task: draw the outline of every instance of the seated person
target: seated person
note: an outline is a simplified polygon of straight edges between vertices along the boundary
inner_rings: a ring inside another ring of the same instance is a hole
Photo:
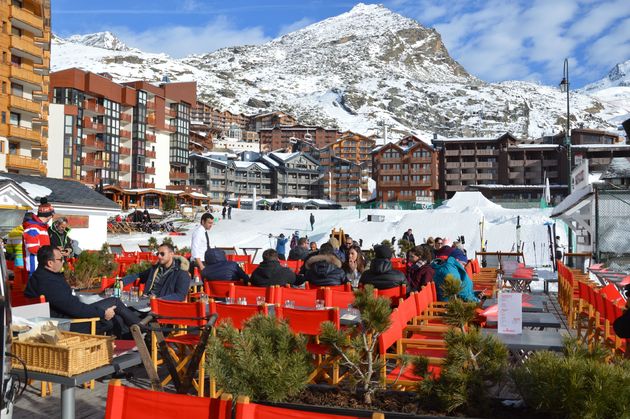
[[[149,296],[154,296],[163,300],[180,301],[185,301],[190,287],[191,278],[188,272],[189,268],[189,261],[185,258],[179,255],[175,255],[173,246],[167,243],[163,243],[158,249],[158,263],[152,266],[148,269],[138,274],[131,274],[122,278],[123,284],[127,285],[133,282],[138,278],[141,284],[145,284],[144,291],[144,295]]]
[[[431,266],[433,252],[429,245],[423,244],[410,249],[408,253],[408,259],[409,263],[407,269],[407,280],[410,287],[410,291],[418,291],[420,290],[429,283],[433,281],[434,270]]]
[[[359,283],[365,285],[371,285],[378,289],[390,289],[406,283],[405,275],[401,272],[392,268],[391,259],[392,255],[392,251],[390,247],[382,245],[374,245],[375,259],[371,261],[369,269],[364,272],[361,276]]]
[[[309,257],[305,264],[305,272],[298,282],[298,284],[308,281],[310,285],[317,286],[341,285],[347,282],[345,271],[341,269],[342,265],[341,261],[334,255],[334,249],[330,243],[323,243],[317,255]]]
[[[263,260],[256,269],[252,272],[250,280],[252,285],[264,287],[274,285],[278,285],[283,286],[287,284],[293,285],[296,280],[296,274],[290,269],[280,265],[277,251],[273,249],[268,249],[263,252],[262,256]]]
[[[473,291],[473,282],[466,272],[464,266],[468,261],[466,256],[461,249],[444,246],[438,252],[438,257],[430,264],[434,271],[433,282],[434,280],[438,301],[447,301],[442,291],[442,286],[447,275],[451,275],[455,278],[461,281],[461,289],[458,296],[465,301],[478,303],[480,300]]]
[[[305,260],[309,253],[309,245],[307,237],[303,237],[298,239],[297,246],[290,250],[288,260]]]
[[[96,331],[99,335],[110,331],[119,338],[129,333],[129,326],[137,323],[141,320],[137,313],[130,310],[118,298],[109,298],[90,304],[82,303],[77,296],[72,295],[72,290],[60,271],[63,265],[63,258],[60,250],[49,245],[45,245],[40,248],[37,255],[38,259],[38,267],[28,281],[24,293],[27,298],[37,298],[42,294],[49,304],[51,316],[59,318],[92,318],[96,317],[100,319],[96,324]],[[85,323],[71,324],[71,331],[82,333],[90,333],[90,323]]]
[[[247,283],[250,277],[245,273],[237,262],[227,260],[225,253],[222,249],[210,248],[206,250],[204,257],[204,268],[201,273],[202,279],[210,281],[214,280],[229,281],[240,281]]]

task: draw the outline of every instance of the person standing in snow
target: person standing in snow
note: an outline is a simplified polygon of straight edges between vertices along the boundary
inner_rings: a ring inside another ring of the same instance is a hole
[[[412,230],[410,227],[403,235],[402,240],[406,240],[408,242],[413,246],[415,246],[415,239],[412,232]]]
[[[229,219],[231,220],[232,207],[229,204],[228,206],[227,212],[228,218]]]
[[[310,221],[311,229],[313,232],[314,228],[315,218],[313,213],[311,213],[310,216]]]
[[[285,238],[285,237],[283,233],[282,233],[275,239],[277,239],[276,246],[276,251],[278,254],[278,258],[281,260],[286,260],[286,255],[285,257],[286,249],[286,245],[289,239]],[[271,235],[270,233],[270,237],[274,237]]]
[[[226,216],[227,208],[226,206],[223,206],[222,213],[222,219],[225,220]]]

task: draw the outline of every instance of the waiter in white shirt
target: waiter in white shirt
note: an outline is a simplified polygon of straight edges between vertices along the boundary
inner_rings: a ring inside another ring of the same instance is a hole
[[[214,223],[214,218],[212,214],[208,213],[203,213],[200,224],[192,231],[191,254],[191,258],[194,263],[194,265],[198,267],[200,272],[204,267],[204,258],[206,250],[210,248],[209,232]]]

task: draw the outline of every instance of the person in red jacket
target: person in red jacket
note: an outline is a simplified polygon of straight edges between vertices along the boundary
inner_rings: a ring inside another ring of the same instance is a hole
[[[41,198],[37,213],[37,216],[31,213],[27,213],[24,218],[23,223],[24,233],[23,231],[24,257],[25,266],[30,276],[34,273],[37,267],[37,254],[41,246],[50,245],[50,238],[48,234],[48,223],[53,218],[54,212],[53,206],[48,202],[46,198]]]

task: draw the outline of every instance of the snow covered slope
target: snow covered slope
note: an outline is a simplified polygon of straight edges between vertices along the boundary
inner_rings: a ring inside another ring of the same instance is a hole
[[[630,117],[630,60],[617,64],[608,74],[605,78],[585,86],[580,92],[588,94],[600,101],[606,106],[618,107],[619,111],[618,115],[609,121],[613,123],[619,124]]]
[[[140,78],[160,80],[164,74],[174,81],[197,80],[199,97],[219,108],[250,114],[281,109],[295,115],[303,122],[331,126],[364,134],[380,132],[382,123],[389,125],[394,136],[413,133],[428,141],[434,132],[448,137],[465,136],[497,136],[508,131],[521,138],[533,138],[563,129],[565,110],[565,97],[557,88],[517,81],[489,84],[474,77],[450,57],[438,32],[380,6],[359,4],[348,12],[319,22],[261,45],[233,47],[177,60],[162,54],[149,54],[132,50],[102,34],[52,41],[52,68],[57,70],[74,66],[97,72],[108,72],[121,81]],[[618,122],[610,121],[626,113],[620,104],[573,92],[571,96],[572,118],[586,127],[612,129]]]

